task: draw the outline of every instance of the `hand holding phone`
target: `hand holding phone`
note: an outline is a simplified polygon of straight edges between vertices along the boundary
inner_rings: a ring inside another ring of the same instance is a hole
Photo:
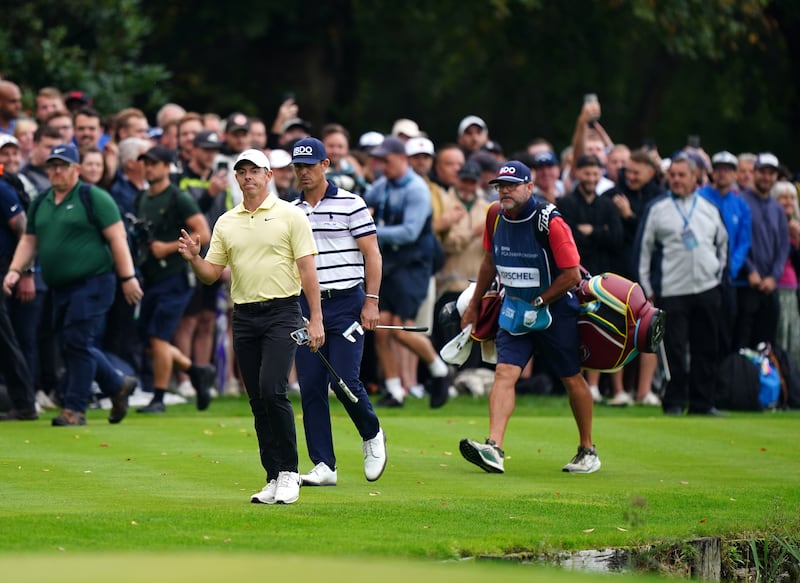
[[[598,96],[594,93],[586,93],[583,98],[583,111],[587,118],[587,122],[590,127],[593,127],[595,122],[599,120],[601,116],[601,111]]]

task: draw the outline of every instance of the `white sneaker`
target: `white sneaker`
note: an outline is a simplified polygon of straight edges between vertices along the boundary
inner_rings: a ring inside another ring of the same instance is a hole
[[[408,394],[418,399],[424,398],[425,394],[425,387],[421,384],[416,384],[408,388]]]
[[[181,382],[176,388],[176,392],[183,397],[187,398],[191,398],[195,397],[196,393],[195,389],[190,380],[187,379]]]
[[[504,453],[502,449],[498,447],[494,441],[489,439],[483,444],[465,438],[460,441],[459,449],[462,455],[466,460],[478,466],[485,471],[491,473],[504,473]]]
[[[298,472],[281,471],[278,475],[274,501],[278,504],[290,504],[295,502],[299,499],[300,479]]]
[[[603,398],[597,386],[589,386],[590,391],[592,398],[592,399],[595,403],[599,403],[602,402]]]
[[[277,486],[277,480],[273,479],[259,492],[252,495],[250,499],[251,503],[262,504],[275,504],[275,497]]]
[[[362,441],[362,448],[364,456],[364,471],[366,479],[371,482],[378,480],[384,471],[387,463],[387,458],[385,446],[386,440],[383,430],[379,428],[378,432],[374,438]]]
[[[309,473],[300,476],[300,481],[302,486],[335,486],[337,483],[337,471],[331,469],[328,465],[323,462],[319,462]]]
[[[634,404],[632,397],[625,391],[615,394],[612,398],[608,400],[606,404],[610,406],[618,406],[622,407]]]
[[[573,473],[581,473],[585,474],[592,473],[600,469],[601,463],[597,455],[595,447],[588,448],[579,444],[577,453],[570,462],[563,467],[561,471]]]
[[[644,397],[637,401],[637,404],[648,406],[660,407],[662,404],[660,398],[655,394],[652,391],[647,393]]]

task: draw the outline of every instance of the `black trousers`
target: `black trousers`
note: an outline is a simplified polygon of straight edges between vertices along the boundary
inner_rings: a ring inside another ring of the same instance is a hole
[[[8,303],[4,294],[0,293],[0,335],[0,363],[10,399],[15,409],[22,411],[35,411],[35,393],[31,375],[24,355],[21,349],[9,316]],[[0,269],[0,278],[4,278],[7,273],[7,269]]]
[[[739,287],[738,292],[738,310],[735,331],[736,348],[749,348],[756,349],[760,342],[767,342],[774,346],[776,342],[778,323],[780,311],[780,305],[777,291],[767,294],[749,287]]]
[[[664,345],[672,380],[668,382],[662,402],[665,410],[676,407],[687,408],[691,411],[703,413],[715,405],[714,397],[719,358],[719,336],[721,299],[720,288],[717,287],[702,293],[682,296],[676,296],[660,299],[657,305],[666,311],[666,322]]]
[[[254,418],[254,424],[259,446],[261,463],[266,472],[267,482],[276,478],[280,471],[298,472],[298,458],[294,412],[288,396],[288,378],[298,346],[289,334],[303,325],[297,296],[250,304],[237,304],[234,308],[232,326],[234,347]]]

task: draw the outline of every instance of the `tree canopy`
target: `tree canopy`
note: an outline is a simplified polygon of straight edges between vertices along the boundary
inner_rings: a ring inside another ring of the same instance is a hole
[[[330,120],[342,123],[356,135],[367,130],[388,131],[396,117],[413,117],[437,144],[454,140],[458,121],[466,114],[477,114],[487,120],[492,136],[512,152],[534,137],[548,137],[558,148],[568,144],[584,92],[598,93],[603,109],[603,124],[615,140],[636,147],[647,137],[655,138],[664,154],[684,146],[687,134],[699,134],[707,150],[757,151],[769,148],[795,166],[800,165],[800,150],[792,136],[800,111],[796,104],[800,62],[799,40],[800,8],[793,0],[562,0],[443,0],[419,3],[399,3],[382,0],[332,0],[314,5],[276,2],[218,4],[202,0],[186,3],[145,0],[78,0],[69,3],[34,0],[21,4],[0,36],[0,73],[33,89],[45,85],[83,89],[97,96],[97,105],[111,109],[134,103],[151,113],[167,98],[197,111],[215,111],[224,116],[236,109],[271,121],[285,91],[295,92],[303,115],[317,127]]]

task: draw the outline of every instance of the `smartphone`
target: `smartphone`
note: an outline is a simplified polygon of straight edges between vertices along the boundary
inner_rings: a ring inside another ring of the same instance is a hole
[[[597,94],[593,93],[588,93],[584,95],[583,100],[584,105],[595,103],[600,103]],[[591,119],[588,123],[590,128],[594,128],[595,122],[599,120],[599,115]]]
[[[652,137],[648,137],[643,140],[643,148],[648,151],[651,151],[655,149],[655,142],[653,138]]]
[[[283,103],[289,100],[295,101],[296,97],[294,92],[288,91],[289,92],[285,92],[282,96],[281,103]]]
[[[229,165],[227,161],[223,160],[222,160],[217,163],[216,169],[216,173],[221,171],[227,173],[229,169]]]
[[[689,135],[687,139],[687,146],[692,148],[699,149],[701,146],[700,137],[697,135]]]

